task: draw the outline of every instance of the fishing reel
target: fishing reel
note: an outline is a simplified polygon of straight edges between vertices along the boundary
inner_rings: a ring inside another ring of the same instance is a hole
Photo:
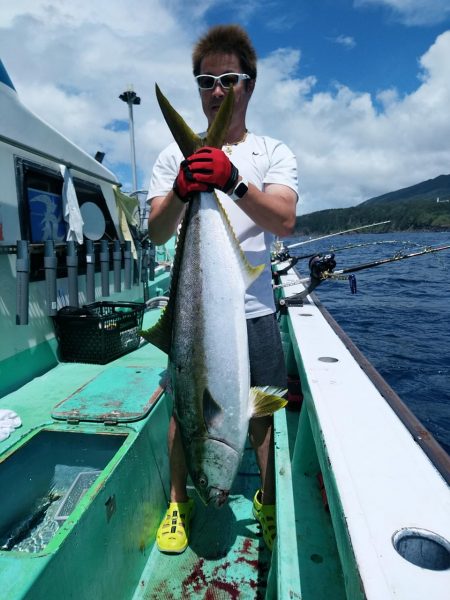
[[[287,250],[281,253],[277,254],[272,261],[272,272],[277,276],[285,275],[292,267],[296,265],[299,260],[299,257],[291,256]]]
[[[319,254],[312,257],[309,261],[310,279],[308,284],[303,291],[296,294],[288,298],[283,298],[279,300],[279,309],[282,314],[285,313],[287,307],[292,306],[302,306],[304,298],[309,294],[323,281],[331,277],[333,270],[336,266],[336,262],[333,253],[322,255]]]
[[[288,250],[286,249],[278,253],[273,256],[273,262],[277,263],[279,262],[283,262],[292,258]]]
[[[311,280],[317,280],[320,282],[330,277],[333,271],[336,266],[335,255],[334,253],[329,253],[329,254],[313,256],[309,261],[309,267]]]
[[[313,286],[315,287],[324,280],[333,276],[333,271],[336,266],[336,262],[334,258],[334,253],[323,255],[318,255],[311,258],[309,263],[311,282],[310,287],[314,282],[318,282]],[[348,281],[350,286],[350,290],[352,294],[357,294],[357,286],[355,274],[350,274],[348,277]],[[339,278],[338,274],[337,278]]]

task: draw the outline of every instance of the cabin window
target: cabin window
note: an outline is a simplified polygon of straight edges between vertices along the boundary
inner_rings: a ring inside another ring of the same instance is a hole
[[[31,246],[30,263],[30,280],[44,279],[45,275],[43,265],[44,241],[54,240],[58,262],[58,277],[66,276],[65,245],[68,227],[63,215],[63,202],[62,198],[63,178],[59,171],[21,158],[16,158],[16,173],[21,234],[21,238],[30,242]],[[118,238],[116,229],[99,185],[74,177],[73,182],[84,223],[83,230],[83,237],[94,241],[105,240],[112,241]],[[79,258],[79,274],[85,273],[85,244],[78,246],[77,251]],[[96,270],[100,270],[99,256],[96,258]]]
[[[41,243],[52,238],[56,243],[65,241],[66,231],[66,226],[62,213],[62,189],[63,181],[62,177],[58,172],[39,165],[35,165],[18,158],[16,162],[19,196],[19,207],[21,234],[22,239],[28,240],[32,243]]]

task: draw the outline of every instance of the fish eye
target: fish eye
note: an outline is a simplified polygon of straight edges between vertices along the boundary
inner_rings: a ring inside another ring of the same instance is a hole
[[[208,483],[208,480],[205,474],[204,473],[200,473],[198,477],[198,482],[199,486],[203,488],[207,487]]]

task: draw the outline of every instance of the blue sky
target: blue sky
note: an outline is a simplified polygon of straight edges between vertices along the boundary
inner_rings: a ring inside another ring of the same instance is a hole
[[[299,48],[303,54],[298,74],[303,77],[312,75],[318,78],[316,90],[326,90],[337,80],[353,89],[375,93],[381,89],[395,86],[408,93],[417,87],[417,60],[430,46],[439,34],[450,26],[450,8],[445,9],[443,4],[437,20],[429,22],[426,9],[418,25],[409,24],[407,11],[395,11],[389,8],[389,3],[379,2],[366,3],[349,0],[310,0],[306,2],[258,3],[259,7],[253,18],[246,23],[261,56],[267,55],[277,47]],[[212,23],[231,18],[225,2],[210,11],[208,21]],[[427,7],[427,2],[417,3]]]
[[[154,100],[154,85],[156,81],[193,128],[202,129],[205,123],[191,73],[190,52],[197,37],[211,24],[237,22],[247,28],[260,58],[257,88],[251,102],[247,124],[251,130],[284,140],[297,155],[300,178],[300,214],[320,209],[354,205],[371,197],[450,172],[450,59],[450,3],[446,0],[253,0],[198,0],[194,3],[178,0],[18,0],[0,5],[0,54],[23,103],[93,155],[98,149],[106,153],[105,162],[121,179],[124,189],[131,189],[130,158],[126,105],[117,98],[131,83],[143,101],[134,111],[139,188],[147,188],[151,167],[159,151],[171,139]]]

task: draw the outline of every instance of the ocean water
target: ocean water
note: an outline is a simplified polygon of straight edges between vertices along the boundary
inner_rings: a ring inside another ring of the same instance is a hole
[[[450,454],[450,249],[440,252],[394,262],[355,273],[358,293],[352,295],[348,281],[324,281],[315,291],[321,301],[348,335],[405,403],[446,450]],[[391,257],[398,253],[417,252],[425,247],[450,244],[450,233],[402,233],[391,234],[361,234],[343,235],[307,244],[291,250],[291,255],[302,255],[317,252],[334,251],[337,263],[335,271],[356,265]],[[308,260],[302,260],[296,265],[300,272],[307,274]],[[291,244],[306,238],[292,239],[284,243]],[[346,246],[356,244],[361,246],[339,250]]]

